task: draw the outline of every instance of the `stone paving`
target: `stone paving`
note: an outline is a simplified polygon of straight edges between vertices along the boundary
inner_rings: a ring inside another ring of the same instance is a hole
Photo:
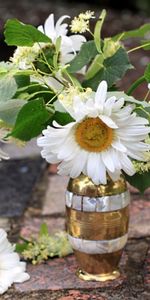
[[[77,268],[77,264],[73,254],[64,258],[57,258],[49,260],[47,263],[34,266],[28,263],[27,269],[31,277],[30,281],[20,284],[16,284],[6,293],[2,296],[0,296],[0,300],[8,299],[23,300],[33,299],[66,300],[95,300],[129,300],[138,299],[143,300],[150,299],[150,252],[149,248],[150,240],[150,223],[149,216],[150,210],[149,191],[141,198],[137,191],[133,190],[132,194],[130,227],[129,232],[129,239],[120,263],[121,275],[119,279],[103,283],[89,282],[85,282],[78,279],[75,274]],[[56,166],[47,167],[39,157],[32,161],[32,172],[34,179],[34,184],[32,181],[32,192],[30,181],[26,180],[27,187],[23,190],[27,200],[21,202],[20,194],[12,195],[12,202],[9,202],[9,212],[12,205],[12,214],[6,215],[0,218],[0,226],[4,228],[9,232],[9,236],[12,241],[17,241],[18,236],[22,235],[27,238],[32,234],[36,236],[42,223],[46,222],[50,232],[65,229],[64,206],[64,193],[67,183],[67,178],[56,175]],[[9,170],[9,177],[14,178],[14,173],[20,165],[26,163],[26,167],[31,166],[31,159],[18,161],[16,167]],[[22,177],[16,179],[16,188],[21,187]],[[17,216],[13,209],[14,205],[22,207],[22,209],[17,210]],[[8,194],[12,187],[7,185]],[[2,196],[1,204],[3,208],[4,199]],[[16,161],[10,161],[9,164],[16,164]],[[26,178],[26,173],[23,173]]]

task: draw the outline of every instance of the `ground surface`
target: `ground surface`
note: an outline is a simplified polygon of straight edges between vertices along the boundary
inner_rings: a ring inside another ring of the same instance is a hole
[[[31,277],[30,281],[20,284],[15,284],[7,293],[0,297],[1,300],[7,299],[24,300],[36,299],[65,300],[71,300],[75,299],[80,300],[129,300],[136,299],[145,300],[150,298],[150,252],[149,248],[150,240],[150,222],[149,218],[150,208],[150,204],[149,200],[150,196],[149,191],[141,198],[135,190],[132,194],[130,227],[129,232],[129,239],[120,264],[121,274],[120,278],[112,282],[101,283],[85,282],[78,279],[75,274],[77,266],[74,256],[71,255],[65,258],[58,258],[50,260],[45,264],[34,266],[28,263],[27,269]],[[63,178],[56,175],[56,167],[52,166],[48,168],[38,156],[33,159],[27,158],[23,160],[15,160],[1,164],[1,179],[9,173],[8,187],[4,182],[3,191],[3,195],[1,198],[1,209],[0,226],[5,228],[9,232],[9,236],[12,241],[16,241],[20,233],[24,237],[37,234],[41,223],[46,222],[50,232],[65,228],[64,193],[67,183],[68,178]],[[24,170],[21,174],[18,170]],[[32,176],[32,181],[28,179]],[[30,169],[30,175],[27,173]]]

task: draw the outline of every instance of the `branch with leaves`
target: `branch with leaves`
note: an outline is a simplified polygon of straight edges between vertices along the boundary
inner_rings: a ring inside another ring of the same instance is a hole
[[[17,47],[13,55],[8,62],[0,62],[0,120],[1,128],[7,128],[7,134],[4,138],[10,141],[15,138],[26,142],[35,137],[38,137],[49,126],[55,129],[58,125],[65,126],[77,122],[72,111],[79,98],[88,104],[100,88],[99,87],[103,81],[107,82],[108,90],[108,96],[118,99],[124,98],[124,107],[131,105],[135,114],[150,121],[150,105],[148,101],[149,91],[143,97],[143,99],[135,99],[132,94],[140,84],[144,82],[148,85],[150,82],[150,64],[148,64],[143,75],[130,85],[127,91],[118,91],[117,85],[124,77],[126,73],[134,68],[130,61],[129,54],[142,48],[146,51],[150,49],[150,42],[147,37],[150,30],[150,23],[146,24],[134,30],[119,33],[115,36],[103,38],[101,34],[106,16],[106,11],[103,9],[92,33],[90,26],[91,19],[95,18],[94,12],[88,11],[80,14],[71,21],[69,26],[64,21],[68,16],[63,16],[54,24],[54,14],[50,15],[43,26],[41,25],[37,28],[31,25],[24,24],[15,18],[6,22],[4,34],[7,45],[12,45]],[[107,172],[113,173],[113,169],[127,171],[126,179],[142,191],[149,186],[149,181],[150,177],[149,168],[145,168],[146,171],[130,176],[128,166],[123,167],[121,163],[111,168],[111,158],[108,165],[105,158],[103,160]],[[134,49],[125,49],[124,40],[138,38],[139,43]],[[49,153],[48,162],[60,162],[59,155],[51,158],[51,150],[46,149],[44,153]],[[141,155],[131,155],[132,151],[126,150],[127,155],[133,161]],[[91,38],[88,42],[84,35],[86,31],[90,33]],[[102,122],[104,122],[102,115],[102,107],[99,113]],[[69,176],[71,174],[75,175],[74,171],[68,171]],[[89,112],[83,117],[87,118],[91,115]],[[110,116],[107,110],[107,121]],[[111,136],[116,137],[117,131]],[[117,147],[114,151],[121,151]],[[82,112],[83,107],[83,103],[80,107]],[[119,154],[115,152],[114,157]],[[59,172],[63,174],[63,169]],[[141,139],[140,143],[145,141]],[[90,176],[90,170],[87,175]],[[143,150],[147,146],[143,146]],[[84,171],[88,168],[84,167]],[[68,32],[69,27],[71,32]]]
[[[56,257],[63,257],[68,255],[72,253],[73,251],[70,244],[68,240],[67,233],[63,231],[60,231],[54,234],[49,234],[48,228],[46,224],[44,223],[40,226],[40,230],[37,238],[32,237],[28,240],[23,237],[19,237],[22,242],[16,244],[16,251],[22,255],[24,259],[30,261],[34,264],[41,263],[51,258]]]

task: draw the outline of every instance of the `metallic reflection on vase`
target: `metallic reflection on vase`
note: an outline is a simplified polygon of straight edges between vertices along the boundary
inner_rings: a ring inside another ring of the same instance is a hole
[[[75,255],[79,265],[78,276],[85,280],[91,280],[102,281],[115,279],[120,275],[118,268],[123,249],[127,241],[128,226],[129,218],[129,206],[130,198],[123,175],[119,180],[114,183],[109,177],[106,185],[96,185],[86,176],[82,174],[78,178],[70,179],[66,194],[66,200],[67,222],[69,240],[74,250]]]

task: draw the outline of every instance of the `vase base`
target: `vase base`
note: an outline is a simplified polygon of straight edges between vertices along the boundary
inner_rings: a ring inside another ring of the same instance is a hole
[[[77,274],[77,276],[81,279],[85,281],[94,281],[105,282],[105,281],[117,279],[120,275],[120,272],[117,270],[114,271],[110,273],[102,274],[90,274],[80,269],[78,269]]]

